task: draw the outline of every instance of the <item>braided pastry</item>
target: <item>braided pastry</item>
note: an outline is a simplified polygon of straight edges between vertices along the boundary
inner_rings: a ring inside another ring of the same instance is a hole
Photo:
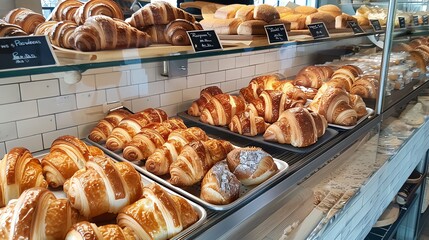
[[[0,37],[9,37],[20,36],[24,36],[28,35],[21,27],[17,25],[4,22],[0,22]]]
[[[68,49],[73,49],[73,42],[69,40],[72,39],[72,36],[76,28],[78,27],[75,22],[65,20],[67,21],[61,21],[53,25],[50,32],[49,31],[49,36],[52,44],[56,46]]]
[[[149,108],[139,112],[133,114],[122,119],[118,125],[118,126],[113,129],[111,133],[108,137],[106,141],[106,146],[109,150],[116,151],[122,150],[128,142],[131,142],[133,137],[144,127],[150,123],[157,122],[162,122],[168,119],[167,115],[164,110],[159,109]]]
[[[91,140],[98,143],[105,142],[112,131],[120,122],[122,120],[126,117],[132,114],[132,113],[127,110],[120,108],[122,109],[117,109],[110,112],[109,112],[105,118],[99,121],[97,125],[93,128],[88,137]]]
[[[226,126],[230,123],[233,116],[239,114],[245,110],[246,104],[243,98],[226,94],[219,94],[214,96],[210,100],[206,105],[201,114],[200,119],[202,122],[207,123],[211,125],[215,125]]]
[[[85,22],[85,24],[76,28],[71,38],[75,49],[82,51],[93,51],[117,49],[147,47],[152,43],[149,35],[132,27],[123,21],[105,16],[101,15],[97,15],[88,18]]]
[[[148,125],[141,129],[141,131],[134,136],[131,142],[127,144],[123,151],[123,157],[130,161],[136,161],[145,160],[166,142],[171,132],[177,129],[185,129],[186,126],[181,119],[177,118],[173,118],[160,123],[153,123]]]
[[[89,0],[77,9],[74,15],[75,22],[79,25],[84,24],[89,18],[93,16],[102,15],[117,19],[124,20],[124,16],[122,10],[116,2],[112,0]]]
[[[107,213],[117,214],[120,209],[138,200],[142,194],[142,186],[140,174],[127,162],[115,162],[106,156],[97,156],[86,162],[85,167],[78,171],[68,180],[64,183],[64,191],[73,207],[79,211],[85,217],[90,218]]]
[[[37,26],[45,21],[45,19],[42,15],[31,10],[26,8],[17,8],[12,10],[11,10],[4,18],[6,22],[20,26],[24,31],[25,32],[29,34],[32,34]]]
[[[47,183],[44,178],[42,172],[42,168],[38,159],[33,158],[32,154],[26,148],[16,147],[10,150],[3,158],[0,162],[0,207],[4,207],[11,199],[16,199],[24,191],[32,187],[47,187]]]
[[[175,46],[183,46],[190,45],[191,43],[189,38],[187,34],[187,31],[199,30],[203,30],[202,26],[199,23],[195,22],[194,23],[190,21],[182,19],[178,19],[171,21],[166,27],[164,33],[166,41],[171,44]]]
[[[83,3],[77,0],[63,0],[53,9],[52,14],[52,20],[57,21],[63,21],[65,20],[74,21],[76,11],[83,5]]]

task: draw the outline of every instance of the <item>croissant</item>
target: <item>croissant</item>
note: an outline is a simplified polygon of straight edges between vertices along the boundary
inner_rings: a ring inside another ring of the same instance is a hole
[[[151,25],[143,28],[140,30],[146,33],[150,36],[152,44],[166,44],[168,43],[165,37],[165,34],[164,34],[166,27],[166,25]]]
[[[147,47],[152,43],[149,35],[134,28],[121,20],[113,19],[109,17],[101,15],[95,15],[97,16],[89,17],[85,22],[85,24],[76,28],[71,37],[71,42],[72,40],[75,49],[82,51],[93,51],[117,49]]]
[[[316,89],[320,88],[322,84],[331,78],[333,72],[332,69],[326,66],[309,66],[300,70],[296,76],[294,81],[294,85],[297,85],[307,87],[316,88]]]
[[[340,88],[331,87],[322,92],[318,92],[314,100],[310,103],[309,108],[313,111],[318,113],[323,116],[327,119],[328,123],[332,123],[346,126],[355,125],[357,121],[357,114],[355,110],[350,106],[350,100],[347,92]]]
[[[349,94],[350,104],[350,105],[357,113],[358,119],[366,115],[367,115],[366,105],[362,98],[358,95],[353,94]]]
[[[272,141],[274,142],[290,144],[295,147],[307,147],[317,142],[318,138],[322,136],[325,132],[327,127],[327,121],[323,115],[312,112],[305,108],[297,107],[286,110],[282,113],[277,121],[268,127],[263,136],[265,141]]]
[[[149,108],[139,112],[133,114],[122,119],[118,125],[113,129],[111,133],[108,137],[106,141],[106,146],[109,150],[116,151],[122,150],[128,142],[132,141],[132,139],[141,129],[143,127],[150,123],[155,122],[161,122],[167,120],[167,115],[164,110],[159,109]]]
[[[307,97],[305,93],[302,89],[297,86],[294,85],[292,81],[281,81],[276,87],[274,90],[279,90],[286,94],[287,94],[288,98],[292,99],[295,101],[302,102],[300,103],[305,104],[307,100]]]
[[[3,239],[56,239],[61,240],[65,238],[68,229],[75,223],[79,221],[80,217],[77,211],[73,209],[67,199],[56,199],[55,195],[47,189],[38,187],[34,187],[26,190],[17,199],[10,201],[6,207],[0,210],[0,238]]]
[[[263,90],[273,90],[277,88],[281,82],[279,76],[274,74],[272,75],[264,75],[257,77],[254,78],[249,82],[248,87],[252,90],[253,96],[253,98],[258,98],[260,94]]]
[[[208,137],[205,132],[201,129],[197,127],[192,127],[185,129],[179,129],[175,130],[170,134],[166,143],[164,143],[162,147],[155,150],[155,152],[147,158],[145,165],[146,170],[156,175],[163,175],[168,173],[171,163],[175,161],[182,150],[183,146],[190,142],[198,140],[207,141]]]
[[[17,8],[8,12],[8,13],[4,18],[5,21],[9,23],[18,25],[19,26],[23,29],[23,31],[29,34],[32,34],[37,26],[42,23],[45,22],[45,18],[42,15],[31,10],[26,8]]]
[[[177,158],[170,166],[170,173],[171,177],[169,180],[170,183],[177,186],[191,186],[201,181],[206,173],[207,173],[214,164],[226,158],[226,156],[233,148],[230,142],[222,140],[211,139],[206,141],[195,141],[185,145]]]
[[[81,5],[76,11],[75,9],[74,19],[78,25],[84,24],[89,18],[93,16],[102,15],[117,19],[124,20],[124,16],[122,11],[119,5],[115,1],[111,0],[90,0]]]
[[[166,41],[171,44],[175,46],[183,46],[190,45],[191,43],[189,38],[187,34],[187,31],[199,30],[203,30],[202,26],[197,22],[193,22],[183,19],[176,19],[172,21],[166,26],[164,33]]]
[[[52,20],[57,21],[62,21],[67,20],[74,21],[75,13],[78,9],[80,7],[84,4],[83,3],[77,0],[62,0],[52,11]]]
[[[238,179],[229,169],[226,161],[220,161],[213,166],[207,173],[204,177],[201,184],[201,189],[200,198],[207,202],[212,204],[223,205],[228,204],[236,200],[239,196],[241,183]]]
[[[132,204],[122,209],[118,215],[117,219],[118,225],[125,229],[128,228],[134,232],[137,239],[159,239],[159,240],[172,238],[180,232],[198,221],[199,217],[198,214],[192,206],[182,197],[168,193],[158,185],[154,183],[149,186],[144,188],[143,193],[143,198]]]
[[[106,156],[96,156],[86,163],[84,168],[78,171],[68,180],[64,183],[64,190],[72,206],[79,211],[81,215],[90,218],[107,213],[117,214],[120,209],[138,200],[142,194],[142,186],[140,174],[127,162],[115,162]]]
[[[229,124],[231,120],[234,115],[239,114],[245,110],[246,104],[243,98],[226,94],[219,94],[214,96],[206,105],[201,114],[200,119],[202,122],[207,123],[211,125],[218,125],[225,126]]]
[[[91,140],[98,143],[105,142],[112,131],[114,127],[118,126],[119,122],[123,120],[126,117],[132,114],[130,111],[120,108],[122,109],[117,109],[110,112],[107,115],[104,119],[100,120],[98,124],[93,128],[88,137]]]
[[[10,200],[18,198],[22,192],[32,187],[42,187],[47,188],[47,183],[44,178],[42,172],[42,168],[38,159],[34,158],[27,148],[19,147],[13,148],[5,155],[0,163],[0,208],[5,206]]]
[[[109,224],[97,227],[97,225],[86,221],[82,221],[75,224],[70,229],[67,234],[65,240],[85,240],[89,239],[96,240],[108,240],[112,239],[133,240],[137,240],[133,231],[127,227],[123,229],[118,225],[114,224]]]
[[[195,18],[190,14],[179,8],[174,7],[167,2],[161,1],[153,2],[144,6],[134,13],[133,13],[131,17],[126,20],[130,25],[139,29],[142,29],[148,26],[153,25],[164,25],[168,24],[172,21],[178,19],[183,19],[187,20],[191,22],[195,22]]]
[[[52,44],[56,46],[68,49],[73,49],[73,42],[69,40],[72,39],[72,35],[73,35],[76,28],[78,27],[75,22],[67,20],[63,21],[61,21],[53,25],[49,33],[49,36]]]
[[[100,155],[104,155],[101,150],[91,150],[92,148],[97,149],[95,146],[87,146],[83,141],[73,136],[65,135],[57,138],[52,144],[49,153],[42,159],[41,163],[43,168],[43,172],[49,185],[54,188],[62,186],[66,180],[72,176],[75,172],[84,167],[86,160],[87,162],[94,153],[94,156]]]
[[[44,35],[49,36],[49,34],[53,26],[59,22],[55,21],[45,21],[37,26],[34,31],[33,35]]]
[[[28,35],[21,27],[17,25],[4,22],[0,22],[0,37],[9,37],[20,36],[24,36]]]
[[[221,94],[223,93],[221,89],[219,87],[215,86],[209,86],[211,87],[204,88],[200,93],[200,98],[194,101],[190,107],[188,108],[187,113],[192,116],[200,116],[202,111],[206,105],[214,95]]]
[[[265,122],[263,117],[258,116],[256,112],[248,110],[247,110],[243,112],[234,116],[231,121],[228,127],[229,127],[230,131],[238,133],[242,135],[251,136],[253,136],[264,133],[269,124]]]
[[[176,118],[172,118],[160,123],[152,123],[141,129],[141,131],[133,137],[132,141],[126,145],[123,151],[123,157],[130,161],[136,161],[145,160],[166,142],[171,132],[177,129],[185,129],[186,127],[182,119]]]
[[[259,184],[263,182],[278,172],[278,168],[271,155],[267,153],[260,148],[252,147],[247,147],[245,148],[237,148],[232,151],[228,153],[226,160],[229,169],[237,178],[243,185],[254,185]]]
[[[376,78],[369,76],[361,76],[363,77],[357,79],[353,85],[350,91],[351,94],[355,94],[360,96],[363,98],[371,98],[373,99],[377,97],[378,93],[379,82]]]

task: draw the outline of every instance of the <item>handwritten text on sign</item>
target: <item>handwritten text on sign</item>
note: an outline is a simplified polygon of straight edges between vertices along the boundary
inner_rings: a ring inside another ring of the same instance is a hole
[[[27,36],[21,37],[0,38],[0,59],[2,59],[2,64],[0,64],[0,70],[13,69],[18,68],[37,67],[41,66],[54,65],[56,64],[56,60],[49,44],[48,43],[46,36]]]
[[[269,42],[269,44],[285,42],[288,41],[288,37],[286,29],[284,25],[285,24],[276,24],[274,25],[266,25],[264,26]]]
[[[222,45],[221,45],[218,37],[214,30],[198,30],[196,31],[189,31],[187,32],[192,44],[193,48],[195,52],[208,51],[217,50],[222,49]]]
[[[382,29],[381,25],[378,19],[370,19],[370,22],[373,27],[374,31],[381,31]]]
[[[356,21],[347,21],[348,26],[353,30],[354,34],[359,34],[364,33],[363,29],[360,26]]]
[[[330,36],[328,31],[324,23],[322,22],[318,23],[308,24],[307,26],[310,31],[310,32],[314,39],[329,38]]]

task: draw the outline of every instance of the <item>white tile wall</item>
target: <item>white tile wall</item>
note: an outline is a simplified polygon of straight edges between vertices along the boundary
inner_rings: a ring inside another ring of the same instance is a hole
[[[145,83],[153,81],[155,81],[156,77],[156,68],[152,67],[150,68],[146,68],[131,70],[131,84],[138,84]]]
[[[219,60],[219,70],[221,70],[232,69],[236,67],[236,59],[233,57],[230,58],[222,59]]]
[[[18,136],[16,125],[16,122],[10,122],[8,123],[0,124],[0,141],[2,142],[13,139],[16,139]]]
[[[6,104],[11,103],[18,102],[21,100],[20,97],[21,96],[20,94],[19,85],[17,84],[11,84],[9,85],[0,85],[0,92],[3,94],[0,94],[0,104]]]
[[[248,66],[250,65],[250,56],[239,56],[241,57],[236,57],[236,67],[238,68]]]
[[[61,136],[67,135],[78,136],[78,134],[77,127],[73,127],[69,128],[63,129],[60,130],[47,132],[43,134],[42,133],[44,148],[46,149],[50,148],[51,145],[54,140]],[[92,123],[91,125],[93,125]]]
[[[96,122],[103,118],[104,118],[105,114],[103,111],[103,107],[101,106],[96,106],[98,107],[94,107],[76,110],[63,113],[60,113],[55,115],[56,117],[57,129],[69,128],[70,127],[76,126],[93,122]]]
[[[3,114],[0,114],[0,123],[3,123],[13,121],[30,118],[38,116],[38,112],[37,105],[36,101],[24,101],[26,102],[12,103],[13,104],[0,105],[0,112]]]
[[[116,88],[107,89],[106,92],[106,98],[108,103],[117,102],[123,100],[138,98],[139,96],[139,87],[136,85],[130,85],[132,86],[127,86]]]
[[[53,79],[51,80],[39,81],[35,82],[25,83],[20,83],[21,97],[23,101],[28,100],[38,99],[47,97],[58,96],[60,93],[59,88],[59,84],[58,79]]]
[[[80,109],[98,105],[100,105],[106,102],[106,91],[102,90],[98,91],[95,91],[82,93],[76,94],[77,107]]]
[[[16,77],[2,78],[0,82],[0,84],[7,84],[18,83],[27,82],[31,81],[31,80],[30,76],[19,76],[21,77]]]
[[[48,116],[47,116],[35,118],[19,121],[16,122],[17,126],[18,133],[18,137],[25,137],[29,136],[46,132],[53,131],[56,129],[56,125],[54,115],[50,115]]]
[[[173,104],[176,104],[182,102],[182,96],[183,92],[181,91],[174,91],[176,92],[165,93],[160,95],[161,99],[161,106],[165,106]]]
[[[40,115],[44,115],[57,113],[69,111],[74,110],[77,108],[76,99],[76,95],[72,94],[72,95],[59,96],[59,97],[46,98],[37,100],[37,103]]]
[[[219,69],[219,60],[206,60],[201,62],[201,73],[205,73],[218,71]]]
[[[155,95],[153,96],[141,98],[134,100],[132,100],[132,110],[135,111],[142,110],[150,107],[157,108],[161,106],[160,101],[160,95]]]
[[[165,92],[169,92],[186,89],[187,84],[187,80],[186,77],[181,77],[183,78],[179,78],[169,79],[164,81],[165,87]]]
[[[60,91],[62,95],[69,94],[78,93],[82,92],[93,91],[96,89],[95,80],[95,75],[83,75],[81,79],[82,80],[75,84],[71,84],[65,83],[63,79],[60,79]]]
[[[222,82],[226,80],[226,72],[224,71],[217,71],[219,72],[207,73],[206,76],[206,84],[210,85],[211,84],[218,83]]]
[[[113,72],[98,74],[95,76],[96,86],[97,89],[105,89],[115,87],[130,85],[130,76],[129,71],[124,71],[122,72]]]
[[[206,75],[204,74],[197,74],[199,75],[188,76],[187,79],[187,87],[190,88],[194,87],[201,86],[205,85]]]
[[[138,90],[139,88],[139,95],[142,97],[160,94],[165,92],[165,85],[164,81],[154,81],[156,82],[151,82],[144,84],[140,84]]]
[[[12,148],[17,147],[24,147],[28,149],[29,151],[34,152],[40,151],[44,149],[43,147],[43,143],[41,135],[36,135],[28,137],[20,138],[6,142],[6,151],[9,152]]]

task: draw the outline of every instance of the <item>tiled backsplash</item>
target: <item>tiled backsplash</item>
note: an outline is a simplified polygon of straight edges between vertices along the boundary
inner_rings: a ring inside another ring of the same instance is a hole
[[[218,85],[224,92],[235,93],[241,88],[247,85],[252,78],[259,75],[270,73],[282,73],[289,77],[295,75],[302,67],[316,63],[315,54],[319,51],[345,45],[358,44],[365,40],[360,38],[309,44],[304,46],[290,46],[279,49],[264,50],[238,54],[233,54],[202,58],[188,59],[188,76],[170,79],[161,75],[161,63],[150,63],[104,68],[91,69],[82,73],[82,80],[76,84],[69,85],[63,80],[64,73],[44,74],[0,79],[0,154],[2,155],[14,147],[23,146],[34,152],[48,149],[55,138],[62,135],[69,134],[84,138],[100,119],[104,117],[108,109],[121,104],[134,111],[139,111],[149,107],[161,108],[171,116],[187,109],[192,101],[199,97],[200,90],[210,85]]]

